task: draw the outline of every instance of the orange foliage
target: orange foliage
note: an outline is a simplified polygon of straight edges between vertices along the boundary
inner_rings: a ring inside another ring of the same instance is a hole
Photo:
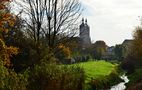
[[[67,47],[62,44],[61,43],[58,47],[61,51],[61,53],[62,51],[64,55],[68,60],[71,56],[71,52],[69,48],[70,47]]]
[[[6,8],[6,2],[10,2],[10,0],[0,0],[0,10],[2,10]]]
[[[12,46],[8,47],[5,45],[3,38],[2,33],[6,33],[10,30],[8,29],[13,26],[15,21],[15,17],[11,14],[5,11],[7,9],[6,5],[9,4],[7,3],[11,1],[9,0],[0,0],[0,60],[3,60],[3,63],[4,65],[9,67],[10,65],[11,67],[10,59],[12,56],[13,55],[19,54],[18,53],[18,48]]]
[[[11,13],[6,12],[7,7],[5,6],[9,3],[7,2],[10,2],[10,0],[0,0],[0,38],[3,38],[2,33],[7,33],[9,28],[13,26],[15,21],[15,19],[14,15],[10,14]]]
[[[4,65],[9,67],[10,65],[11,67],[10,59],[12,56],[13,55],[19,54],[18,53],[18,48],[12,46],[8,47],[7,47],[3,41],[3,40],[0,39],[0,59],[3,60]]]

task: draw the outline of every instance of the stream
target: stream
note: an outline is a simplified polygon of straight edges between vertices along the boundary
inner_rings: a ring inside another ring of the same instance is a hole
[[[120,82],[119,84],[112,86],[110,90],[125,90],[126,86],[124,85],[129,82],[129,80],[125,74],[124,74],[121,76],[119,77],[124,80],[124,82]]]

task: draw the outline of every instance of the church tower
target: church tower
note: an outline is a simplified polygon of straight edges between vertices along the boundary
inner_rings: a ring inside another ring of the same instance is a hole
[[[82,22],[80,26],[80,33],[79,34],[81,42],[82,48],[86,48],[90,46],[91,45],[90,32],[90,28],[87,23],[87,19],[86,19],[84,24],[84,19],[83,17]]]

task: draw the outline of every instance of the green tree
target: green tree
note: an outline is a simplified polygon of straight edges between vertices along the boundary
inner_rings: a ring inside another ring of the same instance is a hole
[[[116,45],[114,49],[114,52],[117,59],[120,60],[122,59],[123,51],[123,46],[121,45]]]
[[[137,27],[134,32],[133,37],[134,38],[131,49],[130,54],[131,56],[132,54],[135,59],[136,64],[139,66],[141,66],[142,64],[142,27]]]
[[[91,49],[92,47],[92,56],[97,59],[101,59],[104,54],[105,54],[107,45],[106,44],[104,41],[97,41],[92,45]]]

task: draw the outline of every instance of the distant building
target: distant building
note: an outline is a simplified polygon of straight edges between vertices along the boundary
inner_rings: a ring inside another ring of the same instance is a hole
[[[106,50],[109,55],[114,55],[114,48],[116,47],[112,46],[111,47],[107,47],[107,50]]]
[[[123,57],[127,57],[126,56],[130,50],[133,40],[127,39],[125,40],[124,40],[122,44],[123,48]]]
[[[123,41],[122,45],[125,46],[131,46],[131,45],[133,41],[134,40],[127,39]]]
[[[109,47],[108,45],[106,48],[106,52],[105,53],[102,57],[102,59],[109,60],[113,60],[114,58],[115,53],[114,52],[115,47],[113,46]]]
[[[84,19],[82,19],[82,22],[79,29],[80,30],[79,35],[80,40],[81,40],[80,44],[82,45],[82,48],[86,48],[90,46],[91,46],[90,32],[90,28],[87,23],[87,19],[86,19],[84,24]]]

